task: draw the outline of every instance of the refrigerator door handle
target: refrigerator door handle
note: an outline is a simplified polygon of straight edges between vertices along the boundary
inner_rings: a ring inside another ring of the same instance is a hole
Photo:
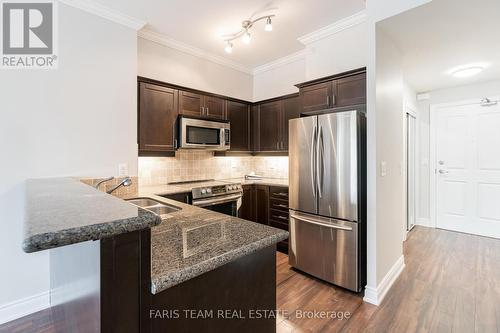
[[[316,151],[316,156],[317,160],[316,165],[316,177],[318,193],[319,197],[322,198],[323,187],[324,169],[324,152],[323,131],[322,126],[319,126],[319,132],[317,136]]]
[[[294,219],[308,223],[314,224],[320,226],[336,229],[348,231],[352,231],[352,228],[336,224],[330,223],[324,223],[307,218],[299,216],[292,214],[290,214],[290,218]]]
[[[315,126],[312,132],[311,139],[311,152],[310,156],[311,176],[311,183],[312,187],[313,197],[316,197],[316,184],[317,180],[316,171],[317,156],[316,155],[317,133],[317,127]]]

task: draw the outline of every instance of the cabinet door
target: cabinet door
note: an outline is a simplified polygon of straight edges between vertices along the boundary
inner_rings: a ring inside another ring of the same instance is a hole
[[[361,104],[366,104],[366,73],[356,75],[340,79],[336,81],[337,96],[336,101],[337,106],[347,106]]]
[[[139,124],[138,129],[139,152],[151,152],[174,151],[174,128],[177,116],[178,102],[178,91],[173,89],[151,84],[141,82],[139,85],[139,111],[138,120]]]
[[[280,149],[281,140],[282,116],[282,105],[281,101],[276,101],[274,102],[265,103],[259,105],[259,119],[258,123],[259,141],[259,151],[276,151]]]
[[[331,81],[317,84],[300,89],[300,95],[302,107],[302,112],[307,112],[325,109],[332,107],[334,104],[333,89],[333,85]]]
[[[226,107],[227,113],[227,117],[230,123],[231,127],[231,140],[230,145],[231,147],[231,151],[246,151],[250,150],[250,114],[249,105],[247,104],[232,101],[228,101]]]
[[[205,96],[204,99],[204,108],[205,113],[204,116],[210,118],[214,119],[225,120],[226,119],[226,115],[225,100],[221,98],[209,96]]]
[[[250,221],[255,221],[254,214],[254,193],[255,195],[254,187],[251,185],[245,185],[247,186],[243,186],[243,190],[242,205],[239,212],[239,217]]]
[[[281,150],[288,151],[288,136],[289,128],[288,124],[290,119],[299,118],[301,113],[300,103],[300,99],[297,95],[297,97],[288,98],[283,100],[283,118],[282,137]]]
[[[269,187],[262,185],[255,185],[255,222],[263,224],[268,225],[269,205]]]
[[[190,116],[200,117],[204,115],[203,106],[203,97],[202,95],[184,91],[179,91],[179,114]]]

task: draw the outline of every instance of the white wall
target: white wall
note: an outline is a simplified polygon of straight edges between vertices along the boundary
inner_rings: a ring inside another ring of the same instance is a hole
[[[447,103],[471,99],[480,99],[484,97],[489,97],[500,96],[500,80],[493,81],[438,90],[429,92],[430,96],[429,100],[422,101],[418,102],[418,108],[420,117],[419,122],[420,127],[419,134],[419,190],[418,196],[419,200],[419,204],[417,216],[424,224],[429,222],[430,216],[430,138],[430,105],[436,104]]]
[[[376,133],[377,155],[377,184],[376,188],[377,198],[377,283],[379,284],[394,264],[402,255],[402,241],[404,237],[405,201],[403,169],[404,153],[404,108],[405,86],[402,69],[402,56],[391,40],[378,28],[377,33],[377,56],[376,103],[376,110],[377,124]],[[387,175],[382,177],[380,168],[382,163],[386,163]]]
[[[0,135],[0,150],[2,154],[0,192],[0,260],[2,267],[0,278],[0,323],[48,305],[49,275],[48,251],[31,254],[24,253],[21,248],[23,219],[24,197],[23,182],[28,178],[63,176],[100,176],[117,175],[118,163],[128,162],[131,176],[137,174],[136,115],[136,76],[137,70],[136,31],[60,3],[59,8],[59,68],[55,70],[4,70],[0,75],[1,108]]]
[[[351,70],[367,66],[367,52],[368,44],[367,21],[349,28],[341,31],[340,32],[307,45],[306,50],[306,79],[307,81]]]
[[[178,85],[218,94],[224,95],[249,101],[253,100],[253,79],[252,75],[206,60],[142,38],[138,38],[138,75]]]
[[[298,92],[299,90],[295,86],[295,84],[301,83],[306,81],[306,66],[305,57],[301,57],[293,61],[278,67],[274,67],[268,70],[257,73],[254,76],[253,89],[253,101],[259,101],[271,98]]]

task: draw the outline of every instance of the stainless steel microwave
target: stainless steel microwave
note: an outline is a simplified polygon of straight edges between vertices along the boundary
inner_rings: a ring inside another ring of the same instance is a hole
[[[230,150],[230,123],[226,121],[216,121],[191,118],[183,116],[178,116],[178,149],[193,149],[216,150]]]

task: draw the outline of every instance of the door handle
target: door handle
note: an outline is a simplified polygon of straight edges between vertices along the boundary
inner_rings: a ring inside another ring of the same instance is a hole
[[[447,174],[450,172],[448,171],[443,169],[439,169],[438,172],[443,175],[443,174]]]
[[[311,154],[310,158],[311,178],[311,183],[312,187],[313,197],[316,197],[316,176],[315,178],[316,172],[316,145],[315,147],[316,139],[316,135],[317,127],[315,126],[312,133],[311,138]]]
[[[323,148],[324,150],[323,143],[323,133],[322,126],[320,126],[319,129],[319,133],[317,137],[317,141],[316,145],[317,153],[316,171],[317,175],[316,176],[318,192],[320,198],[322,198],[322,193],[323,187],[322,189],[323,181],[323,153],[324,155]]]
[[[352,231],[352,228],[333,223],[325,223],[318,221],[317,221],[303,217],[300,217],[296,215],[290,213],[290,217],[297,220],[316,225],[335,229],[350,231]]]

